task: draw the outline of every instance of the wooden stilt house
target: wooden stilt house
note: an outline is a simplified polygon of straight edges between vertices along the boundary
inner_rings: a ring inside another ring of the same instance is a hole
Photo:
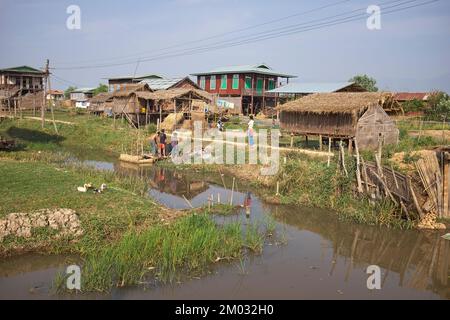
[[[356,138],[361,149],[373,149],[377,147],[380,138],[387,144],[397,144],[399,137],[399,131],[394,121],[389,117],[384,109],[385,105],[391,103],[393,95],[386,93],[376,93],[366,92],[364,93],[335,93],[313,94],[285,104],[280,107],[280,124],[282,129],[297,135],[312,136],[318,136],[322,138],[327,138],[348,140]]]

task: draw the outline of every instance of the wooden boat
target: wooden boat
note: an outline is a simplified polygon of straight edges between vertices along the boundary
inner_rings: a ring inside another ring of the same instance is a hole
[[[119,160],[124,162],[136,164],[141,165],[150,165],[154,164],[157,160],[158,159],[152,156],[132,155],[124,154],[120,154]]]

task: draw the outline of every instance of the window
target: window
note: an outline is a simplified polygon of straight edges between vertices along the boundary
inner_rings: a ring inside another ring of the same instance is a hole
[[[246,76],[245,79],[245,89],[252,89],[252,78],[250,76]]]
[[[257,80],[256,89],[257,93],[262,93],[263,91],[263,83],[264,85],[263,79],[259,78]]]
[[[233,75],[232,88],[234,90],[239,89],[239,74],[235,74]]]
[[[203,89],[207,88],[206,87],[206,80],[205,76],[201,76],[200,79],[200,87]]]
[[[212,75],[210,79],[210,88],[211,90],[215,90],[216,88],[216,76],[214,75]]]
[[[268,82],[268,90],[272,90],[275,89],[275,80],[273,79],[269,79]]]
[[[222,75],[221,80],[221,88],[222,90],[226,90],[227,88],[227,75]]]

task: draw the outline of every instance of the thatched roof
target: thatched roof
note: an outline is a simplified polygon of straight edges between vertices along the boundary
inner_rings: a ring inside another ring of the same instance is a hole
[[[136,92],[137,97],[147,100],[168,100],[179,99],[191,95],[192,99],[198,99],[202,100],[211,101],[211,99],[205,94],[203,94],[202,90],[197,90],[181,88],[175,88],[177,89],[162,90],[154,92]]]
[[[143,83],[140,83],[136,84],[126,84],[126,85],[125,89],[116,90],[113,94],[114,97],[127,97],[134,93],[139,92],[152,92],[152,91],[148,85]]]
[[[388,93],[372,92],[350,93],[344,92],[346,93],[321,93],[309,95],[283,105],[279,107],[280,111],[305,113],[328,114],[350,114],[363,112],[369,107],[375,105],[386,106],[384,105],[392,102],[392,94]]]
[[[100,93],[95,96],[89,100],[91,104],[92,103],[102,103],[106,102],[111,99],[113,98],[113,93],[105,92],[104,93]]]

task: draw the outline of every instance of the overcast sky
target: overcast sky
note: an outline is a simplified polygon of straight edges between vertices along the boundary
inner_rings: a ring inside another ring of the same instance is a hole
[[[169,77],[182,76],[222,66],[260,63],[264,62],[276,70],[297,75],[296,81],[330,82],[346,81],[355,74],[366,73],[376,78],[380,89],[398,91],[426,91],[438,89],[450,92],[450,1],[443,0],[395,13],[381,15],[381,30],[368,30],[365,18],[344,24],[313,30],[253,43],[194,54],[168,57],[193,47],[222,45],[227,40],[239,41],[250,35],[301,23],[305,26],[318,23],[312,21],[359,9],[352,14],[364,14],[368,5],[402,1],[384,0],[350,0],[328,8],[311,12],[311,10],[339,2],[335,0],[300,1],[296,0],[202,0],[128,1],[36,0],[0,0],[0,68],[24,65],[42,68],[47,57],[55,75],[52,86],[64,89],[72,82],[78,86],[95,86],[107,77],[121,75],[138,74],[156,73]],[[74,4],[81,8],[81,30],[70,30],[66,27],[67,7]],[[290,16],[277,22],[233,33],[229,32]],[[123,62],[127,65],[101,68],[77,68]],[[165,55],[164,59],[158,59],[137,64],[138,59],[144,60],[158,55]],[[194,41],[226,33],[225,37],[215,37],[203,42]],[[416,0],[403,6],[422,3],[428,0]],[[73,70],[64,70],[63,67],[78,67]]]

